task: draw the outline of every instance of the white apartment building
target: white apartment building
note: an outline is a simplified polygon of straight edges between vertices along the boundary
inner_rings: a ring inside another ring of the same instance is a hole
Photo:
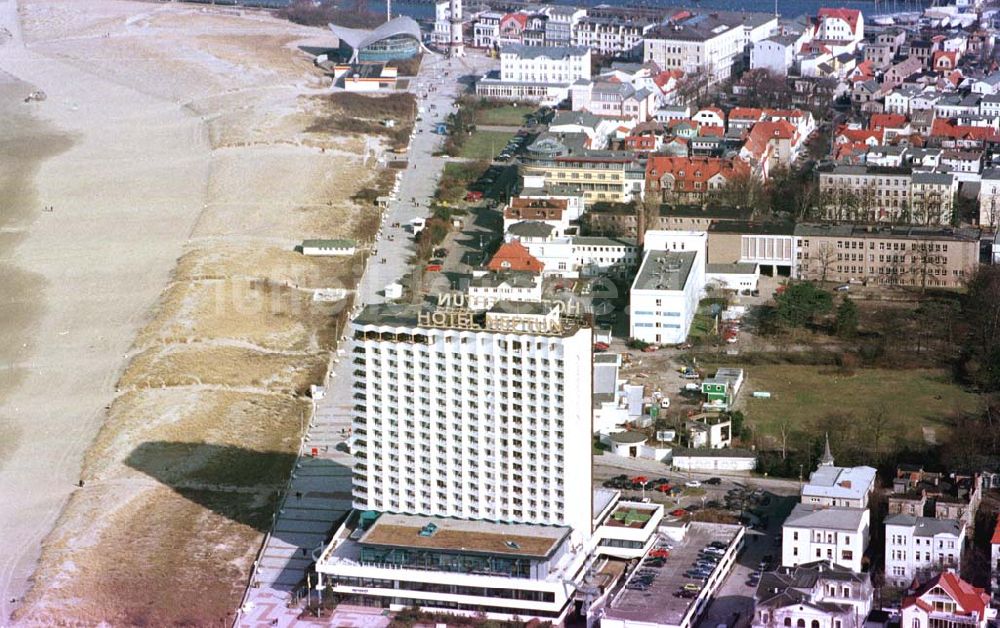
[[[665,70],[681,70],[687,75],[704,75],[709,85],[714,85],[731,77],[734,63],[743,54],[744,32],[742,23],[731,20],[724,21],[705,16],[696,24],[669,24],[650,31],[643,40],[643,61],[652,61]]]
[[[550,46],[565,46],[573,43],[573,32],[581,19],[586,16],[586,9],[561,5],[552,5],[541,8],[547,18],[544,29],[544,44]]]
[[[575,527],[589,530],[591,517],[590,452],[591,418],[589,392],[591,380],[591,329],[583,327],[565,327],[542,304],[501,302],[488,311],[482,326],[463,313],[425,312],[401,306],[368,306],[354,321],[356,375],[355,392],[359,398],[352,434],[355,467],[354,505],[356,509]]]
[[[488,48],[495,45],[499,36],[499,28],[500,22],[503,18],[503,14],[498,12],[486,11],[478,15],[473,25],[473,46],[479,48]]]
[[[469,281],[466,293],[466,305],[469,309],[480,310],[488,310],[501,301],[538,302],[542,301],[542,275],[533,273],[513,271],[476,273]]]
[[[888,516],[885,522],[885,576],[887,584],[901,588],[905,588],[916,579],[921,581],[946,569],[959,570],[965,537],[964,524],[957,520],[932,518],[902,514]]]
[[[650,31],[655,25],[654,21],[640,20],[629,20],[611,17],[586,16],[580,19],[573,30],[573,44],[577,46],[583,46],[605,55],[620,55],[627,54],[641,46],[644,35]]]
[[[958,181],[951,173],[914,172],[908,167],[899,168],[872,166],[843,165],[820,171],[819,177],[820,191],[829,218],[848,221],[884,221],[923,225],[947,225],[951,223]]]
[[[796,54],[800,48],[804,36],[796,34],[778,35],[770,38],[755,42],[751,48],[750,69],[764,69],[780,76],[787,76],[788,72],[793,66]]]
[[[827,560],[857,572],[861,572],[861,561],[869,539],[870,515],[868,508],[852,508],[830,507],[798,503],[782,526],[782,566],[792,566],[822,560]]]
[[[778,567],[775,571],[764,573],[756,590],[754,615],[751,624],[752,628],[774,628],[780,626],[793,626],[819,628],[862,628],[871,609],[873,588],[868,573],[856,573],[846,568],[824,560],[791,567]]]
[[[705,272],[704,251],[669,251],[647,250],[642,264],[631,287],[629,311],[630,337],[657,344],[679,344],[685,341],[698,306],[699,299],[705,284]]]
[[[543,273],[547,276],[558,276],[568,278],[603,275],[626,276],[637,266],[638,248],[634,240],[626,238],[615,238],[596,236],[565,236],[544,238],[517,238],[530,254],[544,265]]]
[[[480,314],[460,307],[430,309],[421,306],[369,305],[352,321],[355,401],[352,431],[354,511],[316,561],[321,586],[354,601],[397,609],[415,605],[430,610],[508,619],[516,616],[562,622],[571,611],[590,564],[602,554],[633,560],[649,549],[663,513],[663,506],[620,501],[618,492],[591,488],[592,330],[548,304],[503,302]]]
[[[477,95],[488,98],[514,100],[526,99],[552,103],[560,102],[568,97],[570,85],[580,79],[589,80],[591,75],[590,49],[578,46],[528,46],[520,44],[511,44],[500,47],[500,73],[492,72],[477,82]]]
[[[995,229],[1000,223],[1000,168],[987,168],[982,174],[979,195],[979,223],[980,227]]]
[[[590,51],[577,46],[547,47],[514,45],[504,46],[500,53],[501,73],[501,80],[516,82],[551,83],[571,83],[581,78],[590,79]]]

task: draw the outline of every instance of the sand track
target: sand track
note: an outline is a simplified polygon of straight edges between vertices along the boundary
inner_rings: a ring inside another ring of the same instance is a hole
[[[24,161],[38,164],[32,187],[19,195],[27,216],[17,242],[0,242],[14,272],[27,273],[25,315],[3,331],[14,341],[0,383],[0,454],[0,501],[16,506],[0,513],[0,595],[3,603],[22,595],[32,570],[38,584],[16,609],[16,620],[26,625],[214,624],[238,603],[246,573],[298,448],[300,425],[311,404],[303,395],[311,383],[321,383],[344,304],[312,301],[314,288],[350,288],[361,272],[361,260],[311,259],[294,252],[294,244],[307,237],[370,237],[377,213],[352,203],[351,196],[378,176],[362,164],[363,139],[308,132],[324,80],[296,47],[328,43],[324,32],[284,23],[255,12],[245,16],[198,7],[101,0],[20,0],[19,23],[14,0],[0,0],[0,23],[15,32],[14,41],[0,45],[0,69],[46,91],[47,101],[22,107],[44,125],[18,147]],[[40,138],[55,135],[63,153],[31,156]],[[19,108],[21,86],[0,105]]]

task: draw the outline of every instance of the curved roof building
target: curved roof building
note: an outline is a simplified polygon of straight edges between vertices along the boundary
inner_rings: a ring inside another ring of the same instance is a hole
[[[342,54],[349,57],[351,62],[363,61],[380,62],[405,59],[415,56],[421,48],[421,34],[419,26],[411,17],[399,16],[381,25],[373,30],[355,29],[329,24],[329,28],[339,40]]]

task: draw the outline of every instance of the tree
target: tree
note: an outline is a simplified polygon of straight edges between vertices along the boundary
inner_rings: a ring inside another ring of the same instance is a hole
[[[778,319],[787,327],[801,327],[811,323],[816,315],[828,313],[832,307],[832,297],[830,293],[823,290],[811,282],[799,282],[788,285],[784,291],[776,298]]]
[[[873,447],[874,459],[876,463],[880,463],[882,453],[881,449],[882,441],[888,427],[889,419],[887,407],[883,404],[882,403],[870,410],[868,414],[865,418],[864,426],[867,436]]]
[[[858,321],[858,309],[854,302],[849,297],[845,296],[837,308],[835,316],[834,328],[836,335],[842,338],[852,338],[857,335]]]
[[[965,345],[965,366],[974,380],[987,391],[1000,391],[1000,266],[980,266],[969,282],[966,296],[963,303],[963,317],[969,327]]]

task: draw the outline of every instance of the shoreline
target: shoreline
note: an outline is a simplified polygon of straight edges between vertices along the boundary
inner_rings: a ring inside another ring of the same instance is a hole
[[[39,163],[34,179],[38,191],[33,218],[11,261],[36,273],[45,286],[30,297],[47,305],[32,327],[28,368],[0,398],[0,439],[21,439],[0,455],[0,500],[13,506],[0,514],[0,618],[31,626],[61,623],[215,623],[243,594],[231,587],[249,570],[278,476],[286,479],[309,384],[322,382],[332,335],[331,320],[344,304],[313,302],[311,288],[354,287],[360,261],[308,258],[293,250],[303,237],[360,237],[378,225],[350,196],[377,176],[362,160],[364,138],[312,135],[306,128],[321,112],[313,97],[327,91],[298,45],[324,42],[328,34],[257,14],[244,16],[196,7],[96,0],[81,14],[71,0],[20,0],[27,48],[21,38],[16,0],[0,0],[0,25],[14,31],[14,40],[0,44],[0,71],[20,77],[48,93],[47,101],[32,104],[42,123],[75,140],[66,150]]]
[[[5,557],[0,566],[0,623],[14,611],[9,602],[24,597],[37,568],[44,538],[54,528],[75,489],[84,454],[103,422],[103,414],[138,326],[160,291],[139,278],[167,278],[188,229],[177,228],[201,211],[179,188],[157,220],[134,215],[136,200],[119,187],[118,176],[141,172],[140,166],[122,160],[130,144],[146,139],[156,144],[158,135],[179,145],[177,131],[197,128],[197,119],[178,111],[165,137],[155,130],[148,134],[131,132],[121,121],[132,106],[154,109],[163,105],[118,85],[85,75],[61,61],[38,55],[23,45],[17,1],[0,2],[0,22],[13,36],[0,46],[0,71],[16,80],[4,94],[5,108],[27,123],[17,126],[9,152],[19,163],[21,210],[5,218],[5,232],[17,235],[4,244],[5,268],[20,269],[19,283],[26,294],[20,302],[20,315],[12,327],[6,319],[3,328],[10,376],[0,398],[4,445],[0,482],[5,507],[0,514],[0,545]],[[165,172],[183,177],[187,194],[198,190],[196,168],[183,167]],[[21,101],[33,88],[47,92],[48,100],[28,104]],[[47,136],[62,138],[57,150],[44,150]],[[197,145],[165,149],[189,155]],[[149,175],[134,178],[145,186],[153,181]],[[5,278],[14,281],[13,270]]]

